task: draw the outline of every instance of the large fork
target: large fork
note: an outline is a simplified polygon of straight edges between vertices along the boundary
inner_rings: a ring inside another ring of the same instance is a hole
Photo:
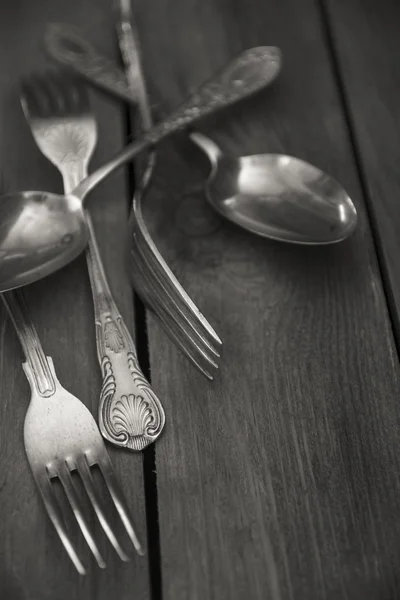
[[[157,315],[169,335],[198,369],[209,379],[213,379],[213,373],[218,367],[217,361],[220,357],[221,340],[214,330],[179,283],[160,254],[149,233],[143,217],[142,205],[155,163],[155,151],[148,158],[147,164],[135,193],[131,216],[132,244],[130,254],[130,272],[137,292]],[[132,97],[136,99],[139,116],[139,132],[151,128],[153,121],[141,61],[135,25],[132,16],[131,0],[117,0],[118,10],[117,27],[120,50],[125,66],[126,82]],[[124,81],[122,73],[119,80]],[[135,162],[141,167],[141,162]]]
[[[129,536],[139,554],[143,554],[143,549],[137,537],[103,440],[90,412],[78,399],[64,389],[58,381],[51,358],[45,356],[35,329],[29,318],[21,290],[1,295],[15,327],[26,357],[23,367],[31,388],[31,402],[25,419],[24,430],[25,449],[32,472],[49,516],[69,556],[80,574],[86,572],[71,540],[58,504],[52,481],[56,478],[60,481],[74,516],[98,564],[102,569],[106,566],[80,505],[79,497],[71,472],[78,472],[91,504],[106,535],[123,561],[127,561],[128,557],[122,548],[107,518],[91,469],[94,465],[100,468],[112,499]]]
[[[142,373],[138,364],[134,342],[119,312],[110,290],[102,263],[90,214],[85,211],[90,233],[88,249],[86,254],[95,311],[97,354],[103,377],[103,382],[99,406],[99,426],[104,437],[116,445],[139,451],[156,440],[163,430],[165,419],[162,405]],[[62,175],[65,193],[69,193],[87,174],[87,167],[95,147],[97,136],[96,120],[91,110],[85,86],[72,75],[60,72],[39,76],[33,76],[24,82],[21,100],[24,112],[37,145],[44,155],[58,168]]]
[[[212,379],[218,367],[222,342],[213,328],[180,284],[162,257],[150,235],[142,214],[142,206],[154,164],[155,153],[152,151],[145,174],[140,181],[134,197],[130,222],[132,234],[132,245],[129,253],[130,273],[134,288],[143,301],[157,316],[167,333],[196,367],[208,378]],[[60,63],[72,69],[88,82],[126,99],[129,102],[135,101],[139,110],[143,129],[147,129],[153,124],[142,70],[137,40],[133,30],[130,3],[126,0],[119,0],[121,13],[118,22],[118,29],[121,52],[126,66],[126,73],[115,63],[101,56],[81,34],[79,30],[62,24],[50,24],[46,33],[46,48],[50,55]]]

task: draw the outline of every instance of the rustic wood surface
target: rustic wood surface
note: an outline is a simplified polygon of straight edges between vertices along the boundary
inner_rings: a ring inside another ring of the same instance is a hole
[[[394,0],[388,0],[380,7],[374,0],[334,1],[325,0],[325,22],[335,54],[337,71],[342,84],[343,98],[348,107],[349,123],[353,136],[355,150],[375,231],[383,275],[387,284],[387,296],[392,309],[391,313],[397,337],[400,338],[400,241],[398,234],[400,227],[399,196],[398,192],[400,179],[398,166],[400,159],[400,108],[397,91],[400,85],[400,72],[398,68],[399,43],[397,37],[397,25],[400,21],[400,4]]]
[[[392,321],[399,336],[400,273],[396,265],[400,151],[397,60],[400,48],[397,26],[400,9],[395,0],[379,4],[369,1],[223,0],[134,0],[134,8],[155,118],[167,113],[198,84],[235,55],[249,46],[276,44],[284,51],[283,72],[270,89],[200,126],[231,153],[284,152],[306,159],[338,178],[354,200],[360,215],[358,231],[351,239],[332,248],[298,248],[256,238],[221,220],[205,203],[199,185],[207,172],[207,162],[183,134],[161,144],[151,192],[146,200],[146,217],[157,244],[179,279],[224,340],[222,370],[212,384],[203,379],[171,343],[151,314],[145,323],[143,310],[133,296],[123,264],[124,240],[130,199],[127,170],[112,177],[99,188],[90,202],[110,282],[123,315],[133,327],[135,317],[141,361],[150,364],[152,383],[167,410],[166,434],[144,456],[109,450],[142,538],[148,541],[148,557],[121,564],[104,541],[108,567],[103,573],[91,563],[88,576],[80,579],[70,564],[36,494],[23,449],[22,426],[30,392],[20,366],[22,355],[11,325],[0,305],[0,598],[6,600],[62,600],[66,599],[263,600],[394,600],[400,596],[400,408],[400,372]],[[60,178],[35,147],[18,104],[18,81],[24,76],[47,65],[39,46],[46,22],[63,20],[80,26],[103,53],[117,57],[111,0],[29,2],[20,0],[0,6],[0,120],[1,189],[60,189]],[[90,290],[83,257],[56,275],[27,289],[28,302],[46,352],[52,356],[61,382],[96,412],[100,382],[96,359]],[[127,117],[121,104],[92,93],[101,134],[94,166],[122,145],[127,132]],[[82,542],[80,549],[88,564],[92,562]]]
[[[148,321],[153,382],[166,403],[169,416],[168,431],[156,447],[163,591],[165,598],[271,598],[275,600],[321,598],[396,598],[399,593],[399,572],[396,562],[399,546],[399,369],[393,338],[345,112],[322,14],[314,2],[193,2],[157,0],[149,12],[144,0],[136,4],[147,74],[151,80],[156,111],[166,111],[179,102],[195,84],[244,47],[273,43],[283,48],[284,68],[278,82],[269,90],[203,127],[233,153],[281,151],[308,159],[340,180],[356,203],[361,217],[357,236],[338,247],[300,249],[259,240],[215,218],[198,194],[187,193],[208,169],[187,142],[166,145],[159,158],[153,198],[147,207],[156,239],[179,278],[224,339],[224,361],[219,379],[212,385],[205,383],[173,348],[152,318]],[[357,13],[351,30],[352,44],[357,45]],[[391,20],[376,9],[372,23]],[[370,53],[380,40],[370,33]],[[343,2],[340,22],[345,20],[347,3]],[[393,27],[392,45],[399,43]],[[361,15],[365,5],[359,1],[357,10]]]

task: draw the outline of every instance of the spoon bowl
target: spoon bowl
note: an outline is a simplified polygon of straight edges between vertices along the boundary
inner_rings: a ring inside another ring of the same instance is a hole
[[[42,278],[63,267],[76,258],[86,247],[88,239],[88,232],[81,201],[72,195],[66,196],[44,192],[29,191],[8,194],[0,196],[0,213],[2,217],[0,221],[0,290],[4,291],[25,285]]]
[[[200,133],[194,132],[191,136],[194,142],[205,151],[211,162],[211,171],[206,186],[206,195],[211,205],[223,216],[253,233],[285,242],[301,244],[329,244],[345,240],[357,226],[357,214],[351,199],[336,181],[315,167],[299,159],[290,156],[273,154],[247,156],[237,159],[223,155],[215,143]],[[120,67],[103,57],[75,30],[60,24],[51,24],[48,29],[46,37],[46,48],[50,55],[63,65],[73,69],[91,83],[130,103],[136,103],[139,99],[133,97],[129,83]],[[250,53],[261,51],[268,71],[268,83],[272,82],[279,74],[281,66],[280,52],[276,47],[253,49]],[[225,73],[240,82],[244,76],[248,79],[248,66],[245,62],[234,64],[234,69],[225,68]],[[197,99],[194,108],[199,105]]]
[[[108,176],[127,162],[173,133],[191,125],[199,119],[246,98],[265,87],[276,75],[280,62],[280,51],[274,47],[256,47],[243,52],[230,62],[225,68],[198,87],[196,92],[160,123],[145,133],[141,139],[130,143],[112,159],[82,180],[68,196],[64,196],[45,192],[21,192],[0,196],[0,293],[29,284],[50,274],[72,261],[86,248],[89,237],[88,225],[85,218],[83,204],[88,194]],[[22,92],[21,102],[24,108],[25,100]]]
[[[207,200],[221,215],[252,233],[277,240],[296,244],[321,245],[340,242],[352,234],[357,224],[357,212],[349,196],[337,181],[313,165],[292,156],[277,154],[265,154],[246,156],[237,158],[226,156],[214,142],[202,134],[191,133],[191,138],[207,155],[211,164],[211,170],[205,188]]]

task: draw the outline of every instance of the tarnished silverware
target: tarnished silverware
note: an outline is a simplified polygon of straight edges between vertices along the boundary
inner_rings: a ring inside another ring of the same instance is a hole
[[[146,101],[145,88],[140,84],[136,91],[132,91],[131,84],[114,62],[102,56],[84,37],[80,29],[64,23],[50,23],[46,29],[44,43],[46,51],[58,64],[71,69],[90,83],[95,85],[114,96],[117,95],[129,103]],[[193,95],[192,102],[193,110],[202,108],[205,103],[210,104],[213,95],[215,105],[211,109],[224,107],[245,97],[257,90],[268,85],[275,79],[281,68],[282,57],[280,49],[274,46],[260,46],[245,50],[204,84],[198,88],[198,94]],[[232,84],[235,80],[237,88],[243,88],[243,96],[235,94],[234,100],[231,92],[221,87],[223,80],[232,88]],[[124,53],[134,51],[139,59],[137,39],[127,42],[127,35],[123,43],[126,49]],[[123,22],[122,27],[127,31],[131,18],[129,7],[123,5]],[[142,78],[140,62],[133,57],[134,69],[138,72],[133,76],[137,82],[137,77]],[[255,78],[259,82],[255,89],[250,90],[251,80],[255,84]],[[208,90],[206,94],[204,85],[207,85]]]
[[[177,280],[160,254],[149,233],[144,220],[142,210],[142,203],[154,162],[154,152],[150,157],[149,165],[141,187],[135,194],[131,218],[132,234],[132,244],[130,256],[130,272],[135,289],[149,308],[158,316],[167,333],[203,374],[212,379],[213,373],[218,366],[221,340]],[[121,19],[118,29],[121,51],[127,67],[127,77],[118,67],[100,56],[83,38],[79,30],[60,24],[49,25],[46,35],[46,47],[51,56],[59,62],[72,68],[89,82],[98,86],[126,100],[129,88],[131,92],[130,102],[135,101],[139,109],[144,129],[148,128],[152,122],[145,84],[141,66],[137,37],[135,36],[129,0],[120,0]],[[268,62],[269,76],[267,83],[273,80],[280,68],[280,54],[277,48],[268,48],[264,57]],[[238,60],[228,65],[226,73],[230,72],[230,77],[239,79],[246,62]],[[249,51],[242,56],[250,56],[252,51]],[[253,49],[256,53],[261,49]]]
[[[210,160],[211,170],[205,187],[206,197],[212,207],[224,217],[255,234],[289,243],[321,245],[340,242],[352,234],[357,224],[357,212],[351,199],[339,183],[316,167],[295,157],[279,154],[270,154],[236,157],[227,156],[208,136],[194,132],[190,137],[206,154]],[[104,82],[108,79],[119,82],[111,91],[123,100],[127,98],[126,89],[130,81],[115,63],[111,78],[112,64],[106,58],[101,69],[102,59],[85,41],[81,40],[80,64],[87,50],[89,58],[95,56],[98,69],[95,76],[87,68],[85,77],[100,85],[98,80],[104,75]],[[56,32],[54,40],[59,40],[59,45],[55,44],[54,53],[60,60],[62,45],[68,41],[78,49],[80,39],[76,31],[70,37],[60,29],[58,39]],[[73,52],[68,52],[63,61],[72,65]],[[133,73],[139,80],[139,70],[135,64]],[[133,97],[140,106],[142,94]],[[133,53],[136,45],[131,44]],[[140,83],[136,89],[140,91]],[[104,83],[103,88],[109,87]]]
[[[173,133],[222,108],[237,102],[263,88],[271,79],[271,48],[259,47],[243,53],[217,76],[200,86],[196,92],[167,118],[144,134],[142,138],[129,144],[112,159],[80,182],[68,196],[46,192],[30,191],[7,194],[0,197],[0,292],[25,285],[44,277],[68,264],[84,250],[89,240],[89,228],[85,218],[83,202],[91,191],[117,168]]]
[[[2,295],[27,359],[23,367],[31,389],[31,400],[24,423],[24,440],[27,457],[36,483],[48,514],[71,560],[80,574],[85,574],[86,570],[77,553],[65,524],[52,484],[55,479],[60,481],[70,506],[85,539],[98,564],[103,569],[106,565],[90,527],[85,518],[71,473],[75,470],[79,475],[89,500],[105,533],[121,559],[125,561],[130,560],[119,542],[104,509],[102,499],[90,469],[97,466],[102,472],[106,485],[128,535],[139,555],[144,553],[133,526],[125,500],[119,486],[103,440],[93,417],[83,403],[63,388],[57,378],[52,359],[44,354],[35,328],[29,317],[22,292],[14,291]]]
[[[140,451],[158,438],[164,427],[165,417],[162,405],[140,369],[133,340],[112,296],[101,259],[90,214],[86,210],[86,219],[90,232],[88,248],[86,254],[95,311],[97,354],[103,377],[98,413],[100,430],[105,438],[113,444],[135,451]],[[21,100],[25,116],[30,126],[34,138],[40,150],[59,170],[63,179],[65,193],[69,194],[87,174],[87,169],[97,141],[97,127],[95,118],[91,110],[85,87],[70,74],[53,74],[40,77],[34,76],[24,82]]]
[[[214,141],[207,136],[196,132],[191,134],[191,139],[209,158],[211,169],[205,187],[206,198],[215,209],[226,218],[245,229],[260,236],[285,242],[310,245],[324,245],[337,243],[346,239],[355,231],[357,224],[357,213],[351,198],[337,181],[317,167],[298,158],[282,154],[263,154],[235,157],[224,154]]]
[[[143,217],[142,202],[149,184],[156,160],[156,154],[154,150],[147,156],[147,165],[140,162],[138,166],[142,176],[133,198],[132,211],[130,222],[132,230],[132,245],[130,249],[130,273],[135,289],[145,303],[158,317],[169,335],[198,369],[209,379],[213,379],[213,372],[218,368],[219,350],[222,342],[214,330],[180,285],[163,259],[149,233]],[[153,125],[153,121],[141,61],[138,41],[132,17],[130,0],[119,0],[119,18],[117,18],[117,30],[121,54],[125,65],[127,83],[136,102],[139,113],[137,121],[137,132],[147,131]],[[89,53],[96,58],[97,64],[101,64],[101,59],[92,48]],[[125,81],[123,77],[117,74],[119,81]],[[74,43],[78,44],[79,37],[75,36]],[[112,67],[108,62],[108,71]]]

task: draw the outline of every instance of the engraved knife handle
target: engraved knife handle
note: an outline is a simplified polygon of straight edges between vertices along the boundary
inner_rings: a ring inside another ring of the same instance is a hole
[[[26,362],[23,366],[31,388],[40,396],[48,398],[54,394],[56,390],[56,381],[53,376],[54,366],[52,369],[52,362],[50,358],[45,355],[36,330],[29,316],[22,290],[13,290],[2,294],[2,299],[6,307],[12,321],[21,344],[26,358]]]
[[[104,437],[113,444],[139,452],[159,437],[165,424],[165,415],[161,403],[144,376],[139,366],[134,343],[112,296],[104,270],[90,214],[86,211],[86,218],[90,234],[88,248],[86,255],[94,306],[96,329],[96,340],[98,359],[102,372],[103,380],[99,406],[99,427]],[[77,185],[76,169],[69,171],[67,167],[62,174],[66,194]]]

